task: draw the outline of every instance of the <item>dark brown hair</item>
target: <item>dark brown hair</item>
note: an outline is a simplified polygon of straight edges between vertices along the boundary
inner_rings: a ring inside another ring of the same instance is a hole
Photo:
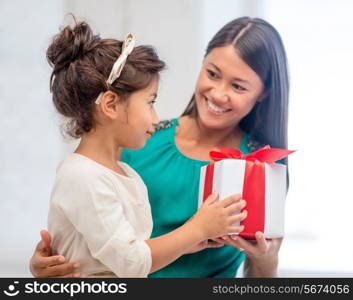
[[[141,46],[135,47],[129,56],[119,78],[110,85],[106,83],[114,63],[121,53],[123,42],[113,39],[101,39],[99,35],[94,35],[89,25],[85,22],[79,22],[73,28],[66,26],[54,38],[46,53],[47,59],[53,70],[50,79],[50,89],[53,95],[53,101],[57,111],[67,119],[65,132],[72,137],[78,138],[85,132],[89,132],[95,125],[93,114],[94,102],[101,92],[110,90],[118,94],[121,100],[125,102],[132,93],[145,88],[157,77],[159,72],[165,67],[165,63],[159,59],[154,49],[150,46]]]
[[[241,120],[239,127],[258,141],[263,144],[268,144],[272,147],[277,148],[287,148],[288,107],[289,87],[289,79],[288,75],[286,53],[280,36],[274,27],[264,20],[257,18],[242,17],[231,21],[218,31],[209,43],[206,50],[205,57],[215,48],[233,44],[235,50],[238,54],[257,74],[264,84],[266,97],[261,102],[257,102],[251,112]],[[196,117],[198,114],[194,95],[182,115],[190,115]],[[287,158],[282,161],[287,164]]]

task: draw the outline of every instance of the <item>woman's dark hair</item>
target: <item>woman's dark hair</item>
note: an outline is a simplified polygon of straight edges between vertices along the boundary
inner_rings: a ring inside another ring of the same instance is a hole
[[[262,81],[265,89],[264,92],[266,96],[261,102],[257,102],[252,110],[239,124],[240,128],[257,141],[263,144],[268,144],[272,147],[277,148],[287,148],[288,107],[289,87],[286,53],[280,36],[274,27],[262,19],[256,18],[243,17],[233,20],[220,29],[208,44],[205,57],[215,48],[233,44],[235,50],[242,59],[255,71]],[[190,115],[195,117],[198,114],[194,95],[182,115]],[[283,160],[287,165],[287,158]]]
[[[65,132],[72,137],[78,138],[85,132],[89,132],[95,125],[93,114],[95,100],[101,93],[109,90],[115,92],[124,101],[134,92],[147,87],[153,79],[158,78],[158,73],[165,67],[165,63],[159,59],[154,49],[149,46],[141,46],[135,47],[129,56],[119,78],[110,85],[106,83],[113,65],[121,53],[123,42],[113,39],[101,39],[99,35],[94,35],[89,25],[85,22],[79,22],[72,28],[68,26],[64,28],[54,38],[46,53],[47,59],[53,70],[50,79],[50,89],[53,95],[53,102],[58,112],[68,119]]]

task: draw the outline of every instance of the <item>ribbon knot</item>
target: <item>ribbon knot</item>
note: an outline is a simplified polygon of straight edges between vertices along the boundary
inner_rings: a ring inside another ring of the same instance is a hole
[[[245,155],[238,149],[226,148],[221,148],[220,151],[210,151],[210,156],[212,160],[216,162],[225,159],[239,159],[249,161],[256,161],[269,163],[273,163],[286,157],[295,151],[283,149],[273,148],[267,145],[261,148],[256,151],[249,154]]]

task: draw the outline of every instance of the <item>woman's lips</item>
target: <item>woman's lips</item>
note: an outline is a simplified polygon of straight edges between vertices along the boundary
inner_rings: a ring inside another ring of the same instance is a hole
[[[205,98],[206,105],[208,109],[208,111],[209,111],[217,115],[222,115],[230,111],[231,111],[231,109],[225,108],[220,107],[215,104],[206,97]]]

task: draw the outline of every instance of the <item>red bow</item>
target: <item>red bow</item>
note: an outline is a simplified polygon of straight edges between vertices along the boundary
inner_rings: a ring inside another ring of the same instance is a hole
[[[221,152],[215,151],[210,151],[210,156],[212,160],[216,162],[225,159],[240,159],[250,161],[256,161],[269,163],[273,163],[284,158],[295,151],[283,149],[271,148],[268,144],[262,148],[256,151],[249,154],[245,155],[238,149],[226,148],[221,148]]]

